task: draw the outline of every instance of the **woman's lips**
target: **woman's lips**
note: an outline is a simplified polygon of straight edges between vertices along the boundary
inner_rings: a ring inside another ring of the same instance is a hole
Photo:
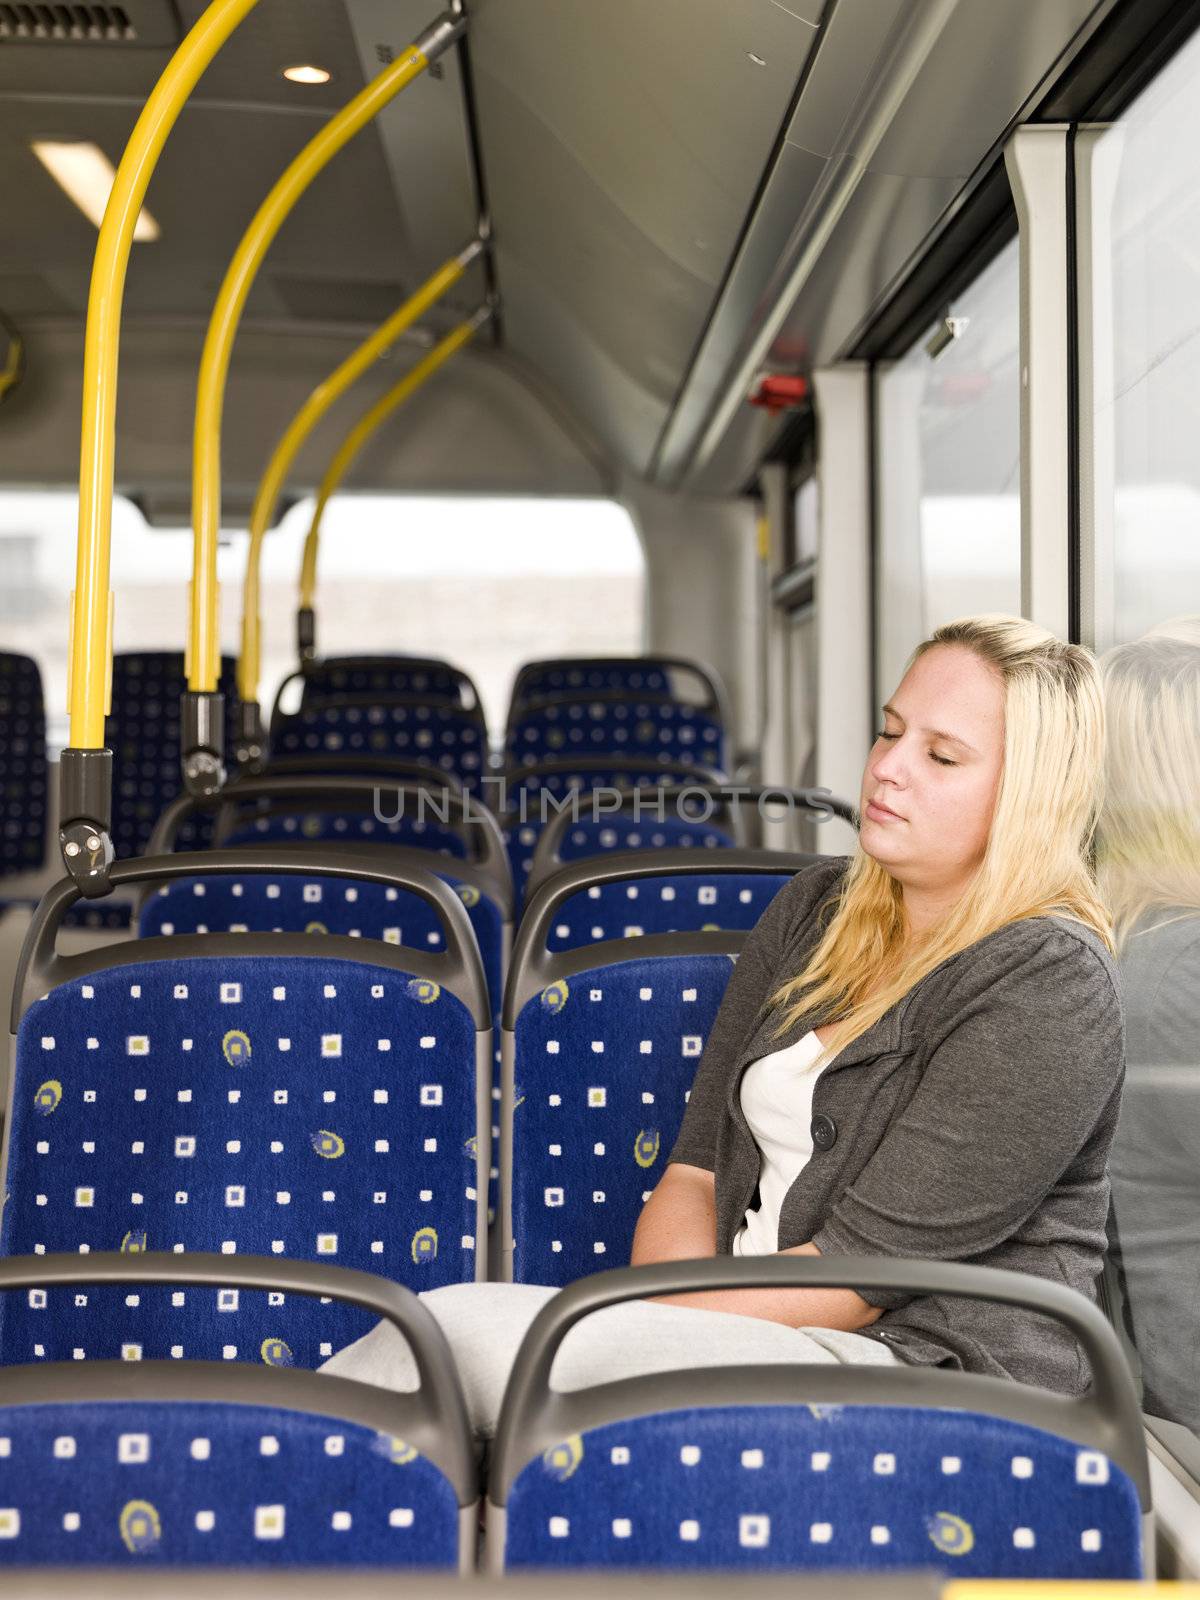
[[[873,821],[882,822],[901,821],[906,820],[879,802],[872,799],[867,802],[866,813]]]

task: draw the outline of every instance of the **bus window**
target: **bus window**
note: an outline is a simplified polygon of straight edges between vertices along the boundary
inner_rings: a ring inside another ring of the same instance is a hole
[[[1018,245],[1015,239],[955,301],[950,311],[959,336],[950,338],[943,322],[936,323],[899,361],[882,370],[877,382],[877,695],[882,701],[900,679],[911,650],[936,627],[961,615],[988,612],[1020,613],[1019,411],[1019,308]]]
[[[1200,1210],[1200,693],[1200,468],[1195,449],[1197,388],[1200,383],[1197,307],[1200,302],[1200,175],[1191,154],[1200,135],[1200,41],[1192,40],[1145,91],[1105,140],[1112,201],[1097,279],[1111,282],[1111,306],[1097,303],[1096,480],[1108,504],[1097,504],[1093,633],[1105,674],[1109,731],[1108,783],[1098,849],[1101,877],[1115,919],[1127,1028],[1127,1072],[1121,1117],[1109,1162],[1113,1194],[1111,1274],[1124,1325],[1141,1361],[1144,1411],[1173,1425],[1163,1432],[1194,1473],[1200,1463],[1200,1356],[1194,1335],[1200,1262],[1196,1223]]]
[[[627,512],[609,500],[340,495],[331,501],[324,517],[316,594],[317,646],[321,655],[392,652],[450,658],[475,679],[490,728],[503,730],[511,685],[519,666],[532,656],[628,654],[642,651],[644,563],[641,545]],[[262,674],[263,704],[270,707],[278,684],[298,666],[292,628],[301,551],[314,505],[307,499],[293,507],[263,545],[263,616],[267,619]]]

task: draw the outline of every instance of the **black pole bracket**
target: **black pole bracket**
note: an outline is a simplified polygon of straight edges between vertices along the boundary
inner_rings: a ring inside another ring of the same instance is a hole
[[[109,874],[115,855],[111,834],[112,781],[113,755],[110,749],[81,749],[67,747],[60,754],[60,774],[59,839],[65,869],[86,899],[100,898],[111,892]]]
[[[235,755],[240,775],[249,776],[261,773],[267,763],[268,743],[260,706],[257,701],[242,701],[237,709],[238,729],[235,741]]]
[[[225,783],[224,750],[224,695],[220,692],[200,692],[185,690],[181,696],[181,764],[183,781],[186,792],[200,798],[218,793]]]
[[[296,619],[298,656],[301,664],[316,659],[316,634],[315,613],[313,607],[300,607],[297,612]]]

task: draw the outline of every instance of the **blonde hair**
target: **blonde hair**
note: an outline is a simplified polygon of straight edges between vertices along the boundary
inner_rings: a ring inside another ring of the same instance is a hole
[[[1200,616],[1164,622],[1137,641],[1109,651],[1100,663],[1109,729],[1105,801],[1098,833],[1097,863],[1100,886],[1113,919],[1118,950],[1122,948],[1144,915],[1159,910],[1200,911],[1200,682]]]
[[[773,1004],[787,1008],[779,1032],[816,1013],[838,1019],[823,1053],[826,1060],[860,1036],[940,963],[1014,921],[1049,915],[1071,918],[1092,929],[1111,948],[1111,930],[1087,860],[1099,809],[1103,768],[1104,712],[1098,669],[1089,653],[1024,620],[1005,616],[979,616],[947,624],[916,649],[910,664],[939,645],[965,647],[998,672],[1004,687],[1004,762],[984,857],[968,889],[938,926],[909,939],[900,884],[859,846],[837,899],[828,906],[825,932],[804,970],[775,993]]]

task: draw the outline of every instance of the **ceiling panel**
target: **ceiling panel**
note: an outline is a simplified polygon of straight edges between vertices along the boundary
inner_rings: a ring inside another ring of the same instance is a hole
[[[801,13],[813,7],[756,0],[730,7],[724,0],[607,0],[601,7],[584,0],[477,0],[472,9],[471,45],[508,338],[518,353],[553,364],[553,380],[628,468],[642,469],[702,328],[817,30]]]

